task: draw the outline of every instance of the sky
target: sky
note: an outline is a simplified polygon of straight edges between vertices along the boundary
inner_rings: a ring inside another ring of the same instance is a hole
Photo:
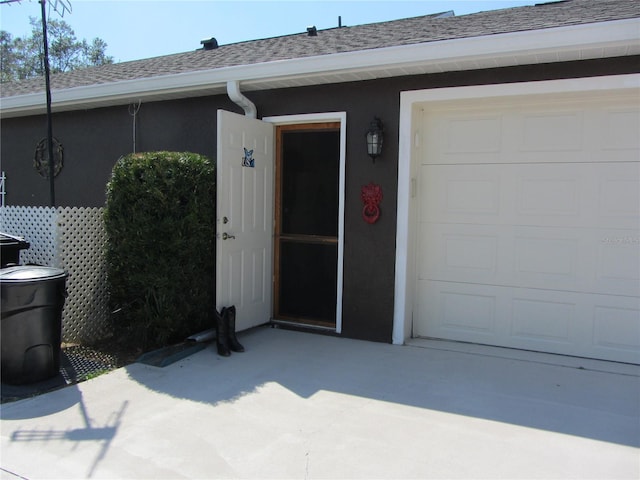
[[[542,3],[548,0],[519,1],[515,0],[447,0],[397,1],[385,0],[325,1],[303,0],[271,1],[215,0],[49,0],[47,9],[51,18],[61,18],[72,27],[78,40],[86,39],[90,43],[96,36],[107,43],[106,54],[121,62],[191,51],[201,47],[200,40],[215,37],[220,45],[305,32],[308,26],[315,25],[319,30],[337,27],[340,16],[343,27],[392,20],[453,10],[456,15]],[[23,0],[17,3],[0,4],[0,29],[9,32],[14,38],[28,36],[31,31],[29,17],[40,18],[41,7],[37,0]],[[50,7],[57,2],[59,12],[62,5],[70,5],[71,9],[62,17]]]

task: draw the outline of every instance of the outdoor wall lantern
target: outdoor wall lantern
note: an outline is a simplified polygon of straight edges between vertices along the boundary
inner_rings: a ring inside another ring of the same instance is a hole
[[[381,121],[378,117],[374,117],[366,134],[367,150],[368,155],[371,157],[374,163],[376,158],[381,155],[383,142],[383,125]]]

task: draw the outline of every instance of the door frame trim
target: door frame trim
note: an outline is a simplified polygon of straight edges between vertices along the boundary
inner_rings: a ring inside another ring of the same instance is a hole
[[[339,180],[338,228],[338,254],[337,277],[336,318],[336,324],[335,329],[336,333],[341,333],[342,329],[343,295],[344,251],[344,226],[345,204],[346,135],[346,112],[325,112],[321,113],[274,116],[270,116],[262,118],[263,121],[272,123],[276,126],[296,124],[338,122],[340,123],[340,147]]]
[[[392,336],[392,344],[402,344],[411,336],[414,299],[415,257],[415,231],[416,199],[419,194],[419,188],[417,174],[417,159],[420,146],[420,119],[423,111],[433,102],[484,98],[488,99],[555,94],[566,94],[591,92],[605,95],[613,91],[621,92],[637,90],[640,86],[640,74],[617,75],[527,82],[519,83],[483,85],[439,88],[426,90],[404,91],[400,94],[397,213],[396,238],[396,260],[394,294],[394,312]]]

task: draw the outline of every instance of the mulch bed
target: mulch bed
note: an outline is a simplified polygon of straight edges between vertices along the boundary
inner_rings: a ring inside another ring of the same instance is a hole
[[[60,370],[57,376],[42,381],[23,385],[10,385],[2,382],[0,392],[0,403],[4,403],[34,396],[81,382],[115,369],[134,363],[143,352],[127,343],[116,339],[110,338],[90,346],[67,344],[62,344]]]
[[[5,403],[35,396],[81,382],[118,368],[126,366],[136,361],[158,367],[163,367],[194,353],[206,347],[206,343],[187,341],[181,343],[145,353],[142,349],[136,347],[125,339],[112,337],[90,346],[70,344],[63,344],[61,350],[61,364],[59,374],[49,379],[34,383],[22,385],[11,385],[2,383],[0,390],[1,395],[0,403]]]

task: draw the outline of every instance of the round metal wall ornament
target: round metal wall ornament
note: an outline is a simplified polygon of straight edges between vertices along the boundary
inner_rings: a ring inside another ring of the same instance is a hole
[[[36,146],[34,160],[34,167],[39,174],[44,178],[49,178],[49,156],[48,152],[47,139],[43,138]],[[59,141],[53,137],[54,176],[55,178],[63,168],[63,148]]]

